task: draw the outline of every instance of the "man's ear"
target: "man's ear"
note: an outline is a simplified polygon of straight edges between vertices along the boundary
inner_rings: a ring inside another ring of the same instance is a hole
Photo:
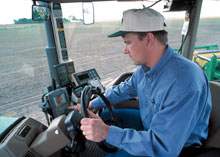
[[[147,37],[146,35],[148,42],[148,44],[152,45],[154,42],[155,38],[153,34],[154,33],[149,33],[151,32],[147,33]]]

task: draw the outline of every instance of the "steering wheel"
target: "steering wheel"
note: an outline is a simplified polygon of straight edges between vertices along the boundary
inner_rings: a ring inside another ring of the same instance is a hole
[[[105,103],[108,110],[111,116],[111,121],[116,125],[117,125],[116,121],[115,116],[111,107],[108,101],[103,94],[102,94],[100,89],[92,86],[86,86],[83,90],[81,96],[81,109],[83,118],[89,118],[89,114],[88,114],[87,110],[91,96],[93,95],[91,94],[98,94],[102,99]],[[97,143],[100,148],[109,153],[113,153],[117,151],[118,149],[118,148],[113,146],[107,145],[107,143],[103,141],[98,143]]]

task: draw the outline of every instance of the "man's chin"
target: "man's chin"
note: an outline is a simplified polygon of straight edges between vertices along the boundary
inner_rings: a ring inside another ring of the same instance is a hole
[[[143,65],[143,64],[134,60],[130,57],[133,62],[133,64],[137,66],[142,65]]]
[[[133,64],[137,66],[141,65],[143,64],[138,63],[134,61],[133,60]]]

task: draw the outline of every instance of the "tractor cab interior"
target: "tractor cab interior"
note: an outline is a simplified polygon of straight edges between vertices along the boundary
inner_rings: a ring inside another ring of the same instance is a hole
[[[115,26],[119,28],[121,21],[110,18],[103,22],[98,20],[102,10],[105,14],[108,9],[106,6],[120,4],[118,8],[115,7],[115,13],[119,10],[121,14],[123,10],[133,7],[134,3],[130,3],[127,8],[127,2],[121,1],[91,0],[93,1],[81,0],[33,0],[32,11],[32,20],[38,22],[41,26],[45,27],[43,31],[47,43],[44,52],[43,59],[47,58],[48,68],[48,84],[43,93],[36,95],[41,97],[40,103],[36,104],[43,115],[44,122],[35,117],[24,117],[13,119],[0,131],[0,156],[9,157],[42,157],[46,156],[53,157],[81,157],[94,156],[99,157],[103,156],[103,151],[112,153],[119,149],[109,145],[104,142],[92,142],[86,139],[80,129],[80,121],[84,118],[89,117],[87,109],[90,101],[99,96],[107,106],[103,110],[109,110],[113,124],[117,126],[117,121],[112,110],[129,108],[139,110],[139,101],[138,97],[111,106],[104,94],[106,88],[113,86],[118,86],[131,77],[134,71],[137,67],[133,65],[128,67],[126,63],[131,64],[128,58],[122,61],[121,53],[119,56],[118,48],[122,48],[124,45],[111,46],[120,42],[119,39],[113,39],[111,44],[103,44],[110,42],[105,38]],[[220,156],[220,99],[219,67],[220,63],[216,56],[220,51],[217,46],[212,46],[211,50],[205,50],[205,52],[210,51],[211,56],[201,56],[205,53],[194,52],[196,49],[195,45],[200,16],[203,0],[164,0],[163,10],[165,14],[182,12],[186,19],[180,19],[176,16],[167,21],[168,25],[172,26],[170,35],[172,46],[180,47],[174,50],[190,60],[192,60],[202,68],[206,72],[209,77],[209,82],[212,100],[212,109],[209,124],[209,132],[207,140],[203,141],[202,147],[193,146],[188,149],[183,149],[180,156],[196,156],[201,157],[210,156]],[[75,7],[71,8],[66,7],[68,11],[80,9],[80,16],[74,14],[70,14],[68,19],[63,16],[67,14],[62,11],[68,4],[75,4]],[[139,1],[138,7],[153,7],[162,0],[147,1],[147,3]],[[77,111],[69,110],[68,107],[81,103],[82,115]],[[177,43],[178,33],[181,29],[172,30],[179,24],[183,25],[181,38]],[[200,32],[205,30],[209,24],[210,18],[203,20],[205,26]],[[102,110],[93,112],[100,115]],[[98,38],[101,39],[101,43],[97,42]],[[113,15],[114,9],[109,12]],[[116,58],[115,64],[113,61],[113,57]],[[101,6],[101,9],[95,9]],[[35,88],[40,85],[38,83]],[[106,8],[106,12],[103,9]]]

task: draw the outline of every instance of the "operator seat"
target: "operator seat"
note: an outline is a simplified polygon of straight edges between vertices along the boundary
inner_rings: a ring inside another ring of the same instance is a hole
[[[114,104],[114,109],[122,109],[126,108],[133,109],[139,109],[139,105],[138,98],[136,98],[132,99],[126,100],[122,102],[115,105]],[[126,72],[128,73],[124,73],[117,78],[114,82],[113,85],[115,85],[115,86],[120,84],[132,76],[133,72]]]
[[[212,100],[212,110],[210,115],[209,126],[209,132],[208,137],[203,143],[202,147],[193,146],[186,149],[183,149],[179,157],[219,157],[220,155],[220,82],[210,81],[209,84],[210,84],[210,88]]]
[[[209,132],[207,140],[204,143],[204,147],[210,149],[219,149],[220,151],[220,82],[210,81],[210,88],[212,100],[212,109],[210,117],[209,126]]]

